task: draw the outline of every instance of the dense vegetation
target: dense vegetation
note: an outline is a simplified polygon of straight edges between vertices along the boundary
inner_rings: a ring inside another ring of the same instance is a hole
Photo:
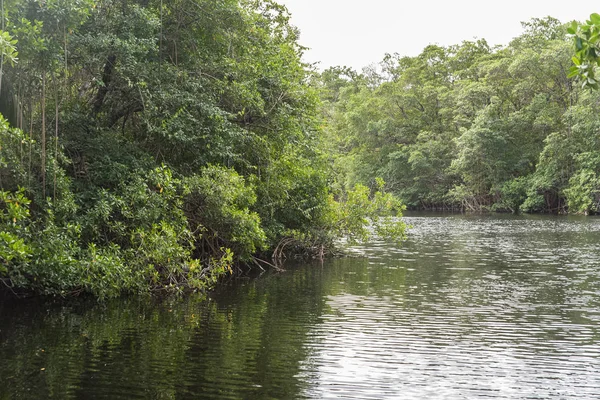
[[[393,218],[406,204],[412,208],[574,213],[600,213],[600,95],[594,71],[598,63],[600,15],[593,14],[587,24],[564,25],[551,17],[524,22],[524,33],[506,46],[490,47],[484,39],[447,47],[429,45],[416,57],[389,55],[378,65],[360,73],[340,66],[318,73],[302,62],[297,29],[290,25],[288,10],[271,0],[19,0],[0,0],[0,286],[48,294],[91,293],[99,297],[157,289],[208,288],[221,276],[243,266],[274,269],[288,253],[322,256],[333,250],[338,239],[362,240],[374,233],[397,239],[404,237],[404,224]]]
[[[552,18],[535,19],[523,24],[525,32],[505,47],[490,47],[485,40],[469,41],[450,47],[428,46],[416,57],[387,56],[378,68],[366,69],[360,74],[346,68],[332,68],[323,73],[321,83],[324,91],[325,111],[330,123],[326,131],[335,154],[334,160],[338,181],[349,187],[358,182],[367,183],[377,176],[383,177],[389,186],[409,207],[425,209],[446,209],[573,213],[595,213],[600,211],[600,93],[586,89],[597,85],[593,72],[596,63],[600,16],[593,15],[587,24],[564,25]],[[572,34],[578,33],[574,51]],[[584,82],[575,79],[579,74]]]
[[[391,195],[359,185],[345,192],[332,192],[322,138],[318,91],[309,83],[313,74],[300,60],[302,50],[286,9],[269,0],[45,0],[1,0],[0,69],[0,147],[0,284],[12,289],[57,294],[88,292],[100,297],[165,288],[206,288],[220,276],[243,264],[270,268],[290,251],[324,255],[339,237],[364,238],[371,233],[366,224],[373,218],[381,233],[401,239],[404,227],[388,217],[401,207]]]

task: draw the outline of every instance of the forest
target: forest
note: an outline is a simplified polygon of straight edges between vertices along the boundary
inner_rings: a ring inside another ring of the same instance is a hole
[[[61,295],[91,294],[99,298],[151,291],[207,290],[224,275],[251,268],[280,268],[281,260],[294,255],[321,257],[334,253],[340,239],[365,240],[374,235],[398,241],[405,237],[402,209],[571,213],[591,214],[600,210],[600,95],[592,89],[596,83],[588,61],[572,64],[584,55],[595,61],[596,29],[564,24],[550,17],[525,22],[523,34],[505,46],[492,47],[483,39],[446,47],[431,45],[415,58],[389,54],[381,62],[359,72],[341,66],[321,71],[303,61],[298,29],[291,25],[288,9],[270,0],[0,0],[0,285],[10,292]]]
[[[523,22],[523,33],[505,46],[492,47],[483,39],[446,47],[429,45],[416,57],[386,56],[378,68],[367,69],[361,73],[345,68],[331,68],[322,74],[324,112],[329,122],[324,133],[331,138],[334,169],[338,182],[346,188],[357,182],[369,182],[375,177],[383,177],[389,190],[396,194],[408,207],[416,209],[443,210],[590,214],[600,211],[600,95],[593,89],[597,84],[593,74],[596,64],[597,26],[590,20],[592,42],[585,41],[584,31],[577,34],[578,24],[566,25],[551,17]],[[584,35],[577,42],[578,57],[574,57],[573,35]]]
[[[0,287],[17,294],[36,293],[66,296],[88,293],[102,299],[128,293],[209,289],[221,276],[250,268],[279,270],[282,258],[295,254],[319,258],[336,251],[334,244],[341,238],[366,239],[374,232],[401,241],[405,224],[393,217],[401,214],[402,204],[385,190],[381,179],[375,187],[358,184],[347,190],[333,191],[323,142],[319,90],[312,82],[315,72],[301,61],[302,48],[298,43],[298,30],[290,25],[287,9],[269,0],[178,0],[167,2],[156,0],[0,0],[1,27],[0,96]]]

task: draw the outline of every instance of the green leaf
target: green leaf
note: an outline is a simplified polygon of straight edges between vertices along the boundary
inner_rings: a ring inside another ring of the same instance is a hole
[[[575,57],[572,57],[572,59],[573,63],[577,66],[580,66],[581,64],[581,60],[580,62],[579,58]]]
[[[596,25],[600,25],[600,14],[596,13],[594,13],[590,15],[590,19],[592,24]]]
[[[583,49],[583,43],[581,38],[579,37],[577,37],[575,41],[576,43],[576,49],[579,51]]]
[[[570,26],[567,28],[567,32],[571,34],[575,34],[577,31],[579,25],[576,21],[572,21]]]

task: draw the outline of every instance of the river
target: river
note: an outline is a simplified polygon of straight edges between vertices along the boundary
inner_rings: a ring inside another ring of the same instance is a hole
[[[0,304],[0,399],[296,399],[300,398],[391,399],[507,399],[524,398],[597,399],[600,388],[600,218],[486,215],[482,216],[411,214],[405,220],[412,225],[408,240],[400,246],[376,242],[354,248],[355,257],[290,265],[285,273],[266,272],[263,276],[228,281],[206,299],[196,296],[163,299],[130,297],[99,304],[89,300],[52,302],[3,300]]]

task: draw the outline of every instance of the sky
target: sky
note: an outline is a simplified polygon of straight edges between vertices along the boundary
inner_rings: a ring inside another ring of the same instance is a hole
[[[582,2],[571,3],[553,0],[454,0],[448,1],[434,0],[276,0],[281,4],[285,5],[292,14],[292,24],[301,30],[300,43],[310,49],[304,54],[304,61],[312,63],[319,62],[317,68],[322,69],[338,65],[350,66],[359,71],[364,67],[382,60],[386,53],[397,53],[403,56],[417,56],[428,44],[451,45],[476,38],[485,38],[490,45],[506,45],[513,38],[522,33],[521,21],[527,21],[534,17],[541,18],[549,15],[563,22],[575,20],[584,21],[593,12],[600,12],[600,3]]]

